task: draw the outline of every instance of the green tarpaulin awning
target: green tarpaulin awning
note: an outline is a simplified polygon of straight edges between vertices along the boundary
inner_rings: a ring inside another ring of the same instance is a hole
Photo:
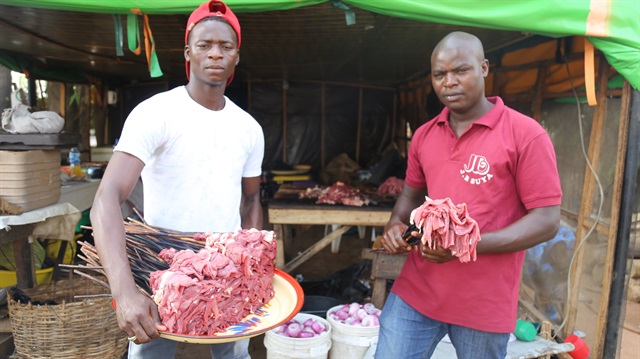
[[[524,0],[517,1],[435,0],[426,1],[404,0],[341,0],[344,4],[377,13],[422,21],[500,30],[518,31],[554,37],[585,36],[606,56],[608,62],[629,81],[635,89],[640,89],[640,16],[640,2],[636,0]],[[0,4],[61,10],[123,14],[131,13],[131,8],[139,9],[146,14],[187,14],[201,4],[202,0],[115,0],[103,1],[71,0],[0,0]],[[257,12],[285,10],[322,3],[328,0],[227,0],[227,4],[236,12]]]

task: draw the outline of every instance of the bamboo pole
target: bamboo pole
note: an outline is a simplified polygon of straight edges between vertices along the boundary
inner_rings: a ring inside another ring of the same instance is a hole
[[[614,177],[611,213],[606,255],[602,284],[602,290],[600,300],[599,317],[597,331],[598,335],[593,350],[595,357],[602,357],[603,353],[607,319],[611,288],[616,241],[617,236],[620,211],[620,205],[625,167],[625,160],[628,137],[628,123],[629,109],[632,91],[629,83],[625,81],[619,121],[618,142],[616,158],[616,168]]]
[[[568,304],[568,308],[564,311],[568,314],[566,327],[564,329],[564,333],[573,333],[575,328],[578,308],[578,303],[580,284],[582,274],[585,245],[580,245],[584,240],[583,236],[588,230],[585,222],[590,216],[592,212],[595,188],[596,186],[595,177],[587,165],[585,172],[580,210],[578,216],[578,221],[576,233],[576,241],[574,247],[574,255],[575,257],[573,266],[570,270],[570,294]],[[605,120],[606,100],[606,92],[608,81],[608,64],[601,56],[598,73],[598,104],[594,112],[589,143],[588,156],[591,162],[594,172],[598,172]]]

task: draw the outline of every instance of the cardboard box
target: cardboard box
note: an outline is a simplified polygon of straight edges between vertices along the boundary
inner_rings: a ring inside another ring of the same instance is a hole
[[[60,197],[60,150],[31,150],[27,151],[0,151],[0,197],[6,201],[21,207],[24,211],[28,211],[57,203]]]

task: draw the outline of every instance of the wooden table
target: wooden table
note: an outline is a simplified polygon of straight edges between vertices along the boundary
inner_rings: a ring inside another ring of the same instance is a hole
[[[392,204],[374,206],[352,207],[340,205],[317,205],[309,201],[302,201],[291,199],[274,199],[269,202],[268,209],[268,218],[274,229],[278,243],[276,266],[284,271],[289,272],[330,244],[353,226],[384,226],[389,220],[392,209]],[[285,264],[285,247],[291,240],[287,226],[296,224],[311,225],[341,225],[328,234],[289,262]]]
[[[30,235],[35,231],[37,226],[44,223],[48,220],[56,217],[75,214],[79,217],[79,211],[69,203],[59,203],[26,212],[20,215],[8,216],[0,216],[0,244],[13,243],[13,249],[15,260],[15,268],[17,280],[17,286],[22,289],[36,286],[31,240],[37,240]],[[62,235],[56,238],[63,239]]]

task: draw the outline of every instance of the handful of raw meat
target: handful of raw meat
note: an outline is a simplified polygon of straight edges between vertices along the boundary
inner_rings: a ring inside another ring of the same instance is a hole
[[[193,239],[206,241],[206,246],[196,253],[190,250],[163,249],[158,256],[170,263],[170,269],[153,272],[150,276],[150,285],[153,292],[153,299],[157,305],[162,322],[171,333],[199,336],[206,336],[223,331],[230,326],[239,323],[247,315],[254,312],[272,299],[274,293],[272,282],[276,252],[276,242],[273,232],[252,229],[229,233],[213,233],[196,234]]]
[[[422,242],[432,249],[439,247],[450,249],[453,255],[459,258],[460,262],[464,263],[471,260],[476,261],[476,246],[480,239],[480,234],[479,227],[476,221],[469,217],[466,203],[455,205],[450,198],[435,200],[425,197],[426,201],[419,207],[413,210],[410,217],[410,222],[418,227],[422,235]]]

